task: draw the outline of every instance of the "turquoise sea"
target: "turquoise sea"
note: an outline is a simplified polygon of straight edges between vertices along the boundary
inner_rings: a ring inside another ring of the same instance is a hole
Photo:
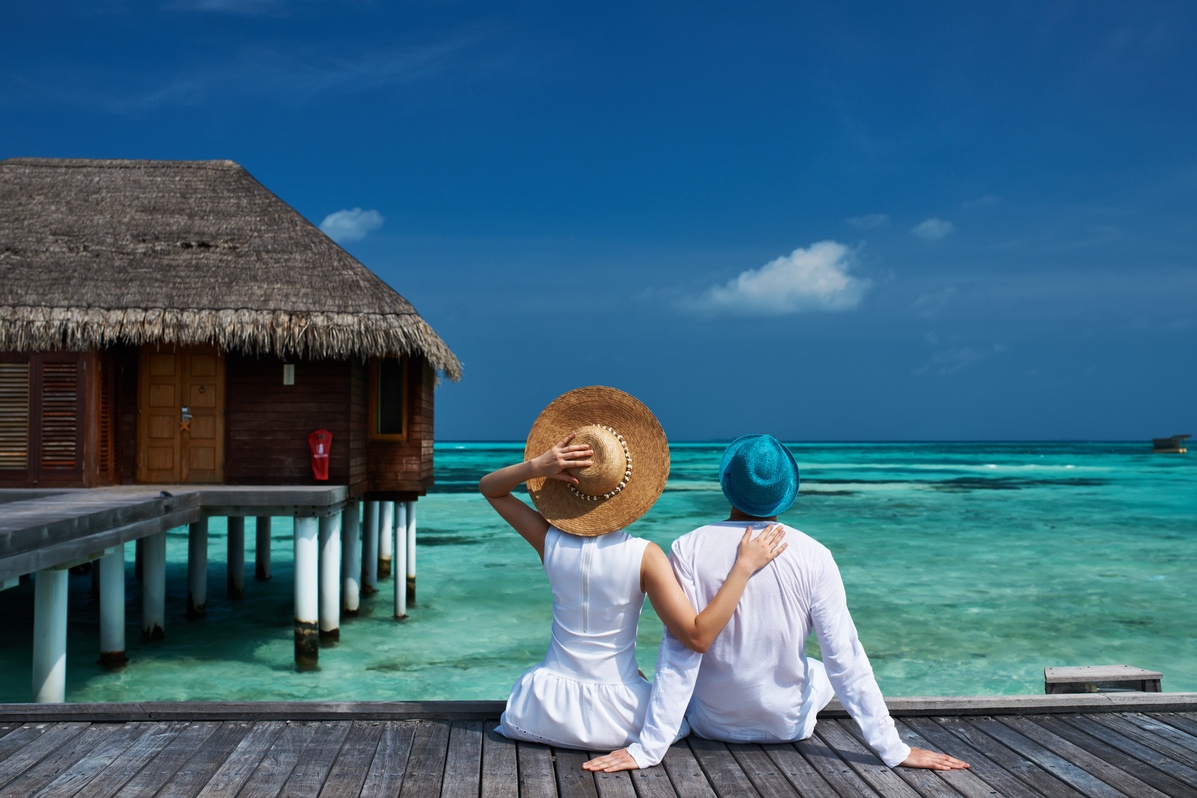
[[[1135,443],[972,443],[792,444],[803,477],[799,500],[782,519],[827,544],[841,566],[852,613],[885,694],[934,695],[1040,693],[1044,666],[1123,663],[1162,671],[1164,690],[1197,690],[1197,455],[1152,455],[1149,444]],[[67,694],[68,701],[202,700],[385,700],[505,698],[513,681],[544,654],[551,618],[549,588],[533,551],[503,524],[474,489],[481,474],[522,457],[522,444],[444,443],[436,445],[436,489],[419,502],[418,596],[405,623],[392,620],[389,579],[356,617],[343,619],[341,641],[321,651],[319,672],[297,673],[293,667],[291,520],[277,517],[273,529],[273,580],[262,584],[253,580],[253,533],[248,534],[246,597],[225,599],[224,519],[212,519],[208,615],[201,621],[186,622],[186,528],[171,531],[168,546],[167,638],[149,645],[139,641],[140,588],[133,576],[133,546],[127,547],[129,666],[110,673],[98,666],[98,608],[88,575],[71,577]],[[663,545],[704,521],[727,517],[715,473],[723,444],[674,444],[667,491],[646,517],[628,530]],[[5,630],[0,655],[0,702],[30,701],[33,586],[27,583],[0,593]],[[650,677],[662,627],[646,605],[637,656]]]

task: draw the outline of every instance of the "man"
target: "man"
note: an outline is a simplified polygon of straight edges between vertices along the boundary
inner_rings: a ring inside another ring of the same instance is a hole
[[[818,712],[836,695],[860,727],[867,742],[887,765],[946,770],[969,767],[956,758],[907,746],[898,736],[849,613],[839,571],[829,551],[815,540],[787,526],[785,551],[752,577],[731,620],[704,655],[690,650],[666,631],[659,653],[653,691],[645,723],[636,744],[585,763],[586,770],[610,772],[654,765],[662,759],[685,717],[697,736],[734,743],[774,743],[805,739],[813,733]],[[701,527],[676,540],[669,556],[680,583],[696,610],[707,606],[736,558],[736,544],[746,525],[763,530],[794,502],[798,491],[798,469],[790,450],[769,435],[749,435],[735,440],[724,453],[719,471],[722,490],[732,506],[728,520]],[[812,628],[819,642],[824,662],[807,658],[803,647]]]

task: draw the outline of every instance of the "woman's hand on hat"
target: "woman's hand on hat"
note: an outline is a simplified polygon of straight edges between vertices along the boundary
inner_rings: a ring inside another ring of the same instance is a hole
[[[785,531],[780,524],[770,524],[757,538],[752,538],[752,526],[746,529],[739,545],[735,567],[745,569],[749,576],[762,568],[785,550],[788,544],[784,541]]]
[[[578,484],[578,479],[569,473],[570,469],[581,468],[593,465],[594,450],[587,444],[570,444],[577,434],[572,432],[550,449],[531,461],[538,475],[571,483]]]

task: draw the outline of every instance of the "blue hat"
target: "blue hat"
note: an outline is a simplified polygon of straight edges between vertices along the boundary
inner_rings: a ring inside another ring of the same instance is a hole
[[[720,466],[720,484],[727,499],[738,510],[754,517],[771,517],[789,508],[796,498],[799,488],[799,469],[789,449],[769,434],[745,435],[733,441],[724,452]]]

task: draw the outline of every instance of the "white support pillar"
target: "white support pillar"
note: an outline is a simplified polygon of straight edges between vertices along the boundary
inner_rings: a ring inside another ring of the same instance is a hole
[[[245,549],[245,517],[227,517],[227,593],[230,598],[241,598],[244,593]]]
[[[142,617],[142,641],[164,639],[166,552],[166,531],[143,538]]]
[[[341,531],[342,520],[340,511],[328,516],[320,517],[319,523],[319,640],[339,640],[342,555],[341,550]]]
[[[208,519],[204,518],[189,525],[188,552],[188,585],[187,618],[198,619],[206,614]]]
[[[359,518],[360,501],[350,499],[342,513],[342,578],[343,582],[342,595],[342,609],[346,615],[356,615],[359,610],[362,571],[361,564],[361,556],[362,550]]]
[[[266,581],[271,579],[271,536],[272,518],[268,516],[258,516],[256,520],[255,578],[260,581]]]
[[[393,529],[395,502],[385,501],[380,503],[380,518],[379,525],[380,529],[378,563],[378,578],[382,580],[391,576],[393,553],[393,536],[390,531]]]
[[[318,520],[314,517],[295,517],[294,522],[294,579],[295,655],[296,665],[299,670],[313,670],[317,668],[319,647],[318,636],[318,550]]]
[[[416,501],[408,501],[406,505],[406,519],[407,527],[406,542],[407,546],[406,565],[407,601],[414,604],[416,592]]]
[[[128,659],[125,655],[126,640],[125,633],[125,543],[116,544],[114,550],[100,559],[100,663],[106,667],[119,667],[127,663]]]
[[[394,618],[402,620],[407,618],[407,595],[405,575],[406,571],[405,563],[407,550],[406,541],[406,511],[404,502],[397,502],[395,506],[394,525],[394,578],[393,582],[394,604]]]
[[[65,670],[68,591],[68,570],[51,568],[37,572],[35,579],[35,596],[32,687],[35,701],[41,703],[61,703],[65,701]]]
[[[379,543],[379,527],[380,501],[366,501],[365,506],[365,522],[362,557],[363,570],[362,575],[363,582],[362,595],[369,596],[377,592],[377,574]]]

